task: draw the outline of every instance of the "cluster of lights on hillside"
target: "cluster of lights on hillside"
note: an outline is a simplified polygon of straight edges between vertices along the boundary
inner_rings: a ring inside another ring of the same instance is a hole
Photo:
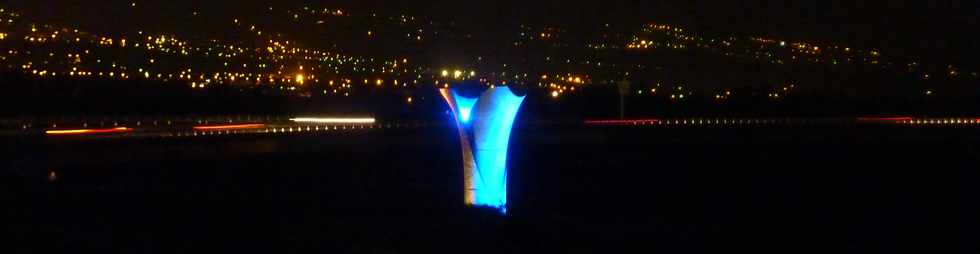
[[[420,86],[446,87],[464,80],[472,80],[486,86],[507,85],[525,85],[538,88],[555,98],[591,86],[612,85],[633,73],[644,71],[644,66],[620,63],[606,57],[555,53],[536,60],[546,66],[532,74],[522,70],[515,71],[506,63],[494,66],[482,65],[484,56],[475,57],[471,67],[435,68],[424,66],[403,56],[379,58],[349,55],[340,51],[315,48],[283,37],[281,31],[274,31],[244,16],[222,21],[257,45],[215,40],[191,40],[174,34],[142,32],[124,35],[96,35],[74,27],[64,27],[24,21],[20,14],[0,8],[0,63],[31,77],[43,79],[57,78],[131,80],[179,84],[199,90],[222,86],[264,88],[307,97],[315,95],[349,96],[362,91],[379,89],[412,90]],[[950,64],[941,73],[927,72],[918,61],[903,63],[884,57],[879,50],[854,48],[835,44],[791,41],[759,37],[708,38],[676,26],[648,23],[635,34],[604,34],[607,39],[579,44],[585,49],[620,49],[636,54],[655,49],[686,50],[699,48],[734,57],[747,57],[775,64],[808,63],[829,64],[861,64],[896,67],[903,71],[916,73],[923,80],[942,78],[977,78],[977,72],[965,72]],[[269,11],[286,15],[299,24],[329,25],[334,19],[348,19],[355,16],[370,16],[385,22],[369,26],[391,26],[404,28],[396,35],[409,41],[450,36],[434,28],[434,22],[406,14],[384,16],[347,11],[342,9],[305,7],[292,9],[281,9],[269,7]],[[675,101],[698,95],[722,101],[735,96],[729,89],[697,91],[692,87],[679,92],[668,87],[683,87],[684,80],[658,80],[671,85],[635,84],[635,96],[661,96]],[[522,25],[515,45],[523,47],[533,42],[564,48],[576,44],[567,40],[567,29],[560,27]],[[362,31],[369,39],[392,33],[390,27],[378,27]],[[776,89],[761,94],[776,99],[784,97],[789,91]],[[406,96],[405,103],[412,103],[414,97]],[[934,90],[928,89],[923,94],[932,95]]]
[[[406,57],[387,60],[349,56],[339,53],[300,46],[295,42],[261,34],[261,28],[236,18],[229,24],[250,34],[264,45],[251,47],[216,40],[189,41],[173,35],[144,32],[129,36],[111,35],[96,35],[74,28],[23,22],[12,22],[0,25],[0,40],[5,41],[0,52],[0,60],[28,75],[39,78],[53,78],[57,77],[138,80],[182,83],[196,89],[222,85],[270,87],[286,91],[295,91],[305,94],[317,93],[350,95],[360,79],[380,81],[369,83],[388,87],[407,88],[430,82],[434,77],[421,67],[413,66]],[[20,16],[5,10],[2,14]],[[328,12],[342,15],[340,10]]]
[[[915,59],[885,58],[879,49],[863,49],[836,44],[781,40],[763,37],[743,37],[731,36],[723,38],[714,38],[699,35],[674,26],[661,24],[649,24],[628,41],[623,48],[631,50],[669,49],[678,50],[696,48],[707,49],[719,52],[726,56],[751,58],[774,64],[804,63],[833,65],[850,64],[864,64],[906,73],[918,73],[923,80],[928,80],[937,73],[951,79],[965,78],[980,79],[976,71],[964,75],[954,64],[948,64],[941,68],[926,69]]]

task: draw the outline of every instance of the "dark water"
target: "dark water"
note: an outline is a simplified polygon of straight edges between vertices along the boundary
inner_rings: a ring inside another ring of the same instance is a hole
[[[71,142],[58,140],[8,142],[2,192],[7,233],[13,236],[6,253],[31,253],[43,250],[171,253],[215,251],[228,252],[454,253],[549,252],[582,253],[608,252],[852,252],[856,253],[908,251],[953,253],[976,252],[977,204],[973,203],[980,160],[980,136],[974,128],[929,129],[870,127],[691,128],[598,128],[540,126],[516,128],[510,156],[509,216],[462,207],[460,160],[454,133],[448,129],[366,131],[326,135],[260,136]]]

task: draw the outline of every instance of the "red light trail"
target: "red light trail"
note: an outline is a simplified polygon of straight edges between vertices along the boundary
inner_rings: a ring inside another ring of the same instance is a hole
[[[911,117],[860,117],[856,119],[861,122],[879,122],[892,121],[896,122],[903,121],[910,121],[914,119]]]
[[[46,134],[51,135],[77,135],[98,134],[119,133],[132,132],[133,129],[125,127],[116,127],[118,128],[104,129],[83,129],[61,130],[51,130],[45,131]]]

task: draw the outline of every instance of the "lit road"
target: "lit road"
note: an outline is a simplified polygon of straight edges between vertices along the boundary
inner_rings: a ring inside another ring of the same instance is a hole
[[[250,135],[329,134],[346,131],[446,127],[449,122],[417,121],[384,121],[369,117],[362,117],[256,116],[215,116],[187,118],[176,117],[168,118],[82,118],[66,120],[40,119],[0,119],[0,136],[39,136],[52,139],[105,138],[163,138]],[[536,125],[632,128],[738,128],[816,126],[892,126],[900,128],[929,128],[980,127],[980,118],[904,117],[889,117],[784,118],[717,117],[622,119],[587,119],[580,121],[558,121],[538,120],[518,121],[517,125]]]
[[[227,116],[223,117],[169,118],[82,118],[66,120],[40,119],[0,119],[0,136],[43,136],[49,138],[115,138],[186,137],[224,135],[274,134],[332,132],[354,130],[389,129],[396,128],[414,128],[423,127],[423,123],[389,122],[380,122],[372,117],[282,117]]]

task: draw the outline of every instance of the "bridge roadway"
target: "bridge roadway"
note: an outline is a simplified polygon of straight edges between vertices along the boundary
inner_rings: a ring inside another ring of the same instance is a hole
[[[209,116],[205,117],[136,117],[14,118],[0,119],[0,137],[43,137],[61,139],[143,138],[152,137],[161,138],[241,135],[305,133],[312,134],[351,130],[368,130],[439,127],[449,126],[450,122],[418,121],[382,121],[369,117],[306,117],[284,116]],[[538,126],[543,125],[605,127],[664,128],[753,128],[757,127],[834,126],[887,125],[922,128],[980,127],[980,118],[954,117],[861,117],[805,118],[785,117],[781,118],[725,117],[654,118],[642,119],[529,120],[518,120],[518,124]]]

